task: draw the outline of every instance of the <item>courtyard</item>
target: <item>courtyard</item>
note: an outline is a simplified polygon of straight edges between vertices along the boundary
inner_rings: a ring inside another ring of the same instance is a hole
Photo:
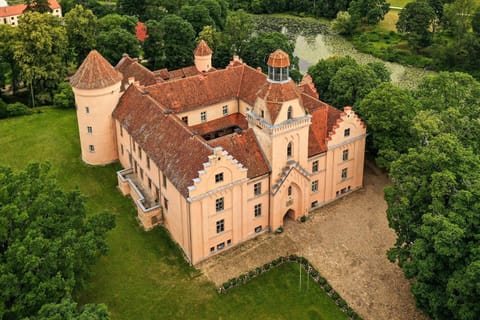
[[[198,266],[208,278],[218,286],[229,279],[283,255],[295,254],[306,257],[313,265],[332,285],[357,313],[367,320],[398,319],[426,319],[416,308],[408,283],[398,266],[389,262],[385,252],[395,243],[395,233],[389,228],[385,212],[387,207],[383,197],[383,188],[388,182],[387,176],[370,167],[366,167],[365,172],[364,188],[348,195],[331,204],[316,210],[304,224],[286,219],[284,232],[279,235],[271,233],[264,235],[202,263]]]

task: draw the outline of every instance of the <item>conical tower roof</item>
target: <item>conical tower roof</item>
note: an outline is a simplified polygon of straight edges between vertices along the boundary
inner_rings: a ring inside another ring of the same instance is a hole
[[[212,54],[213,52],[208,45],[204,40],[201,40],[194,51],[194,55],[197,56],[207,56]]]
[[[96,50],[92,50],[85,59],[75,74],[70,79],[71,86],[77,89],[98,89],[110,86],[122,80],[123,77],[121,73],[114,69],[110,63]]]

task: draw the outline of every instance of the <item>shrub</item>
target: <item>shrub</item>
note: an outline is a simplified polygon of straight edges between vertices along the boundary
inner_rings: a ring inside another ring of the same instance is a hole
[[[255,276],[256,272],[252,270],[251,272],[250,270],[248,274],[249,278],[253,278]]]
[[[53,104],[55,107],[64,108],[74,108],[75,106],[75,101],[73,92],[69,84],[65,82],[62,82],[58,87],[58,89],[53,99]]]
[[[262,273],[262,269],[259,267],[258,266],[255,270],[257,275],[261,274]]]
[[[278,234],[284,233],[283,232],[283,228],[281,225],[280,227],[276,229],[275,233]]]
[[[304,215],[300,217],[300,221],[302,222],[306,222],[307,218],[308,217]]]
[[[289,258],[290,261],[296,261],[297,260],[297,256],[295,255],[290,255]]]
[[[331,291],[332,289],[332,287],[328,284],[327,283],[324,287],[324,289],[327,293]]]
[[[227,289],[231,286],[230,282],[226,282],[224,283],[223,284],[223,288],[226,290]]]
[[[320,276],[318,280],[318,283],[321,285],[325,285],[327,283],[326,279]]]
[[[265,263],[263,267],[264,269],[265,270],[269,270],[271,266],[270,263],[266,263],[266,265]]]
[[[318,271],[314,270],[311,272],[311,276],[314,278],[317,277],[318,273],[319,275]]]
[[[9,103],[6,107],[7,118],[8,117],[13,117],[23,115],[31,114],[32,112],[32,110],[22,103],[18,102],[10,104]]]
[[[337,292],[333,292],[331,296],[333,298],[331,299],[338,300],[340,298],[339,294]]]
[[[278,263],[279,262],[275,259],[273,260],[272,260],[271,264],[272,266],[276,266]]]
[[[229,281],[231,285],[231,286],[235,286],[236,282],[237,284],[237,279],[235,278],[230,279]]]
[[[337,303],[340,308],[345,308],[347,305],[346,301],[340,298],[341,299],[338,299]]]

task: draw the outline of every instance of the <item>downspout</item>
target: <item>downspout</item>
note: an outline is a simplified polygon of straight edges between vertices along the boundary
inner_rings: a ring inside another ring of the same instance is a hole
[[[190,207],[191,203],[187,201],[187,206],[188,222],[189,230],[190,248],[190,265],[194,266],[193,265],[193,245],[192,236],[191,217],[191,212]]]

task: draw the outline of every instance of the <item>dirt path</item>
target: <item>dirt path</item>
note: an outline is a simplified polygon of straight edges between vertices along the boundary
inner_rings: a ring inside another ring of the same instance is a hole
[[[392,246],[395,240],[395,234],[388,226],[385,213],[386,204],[383,198],[383,187],[388,183],[385,175],[376,175],[370,170],[366,168],[364,188],[328,206],[321,208],[305,223],[286,221],[285,231],[282,235],[267,234],[206,261],[198,266],[212,281],[219,285],[229,279],[274,259],[279,256],[293,253],[307,257],[315,267],[332,285],[350,305],[366,320],[401,320],[426,319],[416,310],[409,286],[400,269],[386,259],[386,250]]]

